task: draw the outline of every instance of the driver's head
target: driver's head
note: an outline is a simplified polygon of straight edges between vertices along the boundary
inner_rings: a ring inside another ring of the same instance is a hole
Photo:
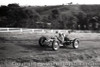
[[[68,34],[72,33],[70,32],[72,31],[68,31]]]
[[[58,31],[54,32],[57,34],[58,34]]]
[[[63,35],[61,34],[63,33],[59,33],[59,36]]]

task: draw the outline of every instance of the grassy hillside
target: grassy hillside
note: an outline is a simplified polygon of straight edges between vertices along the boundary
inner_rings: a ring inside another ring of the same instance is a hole
[[[100,5],[63,5],[47,6],[21,6],[17,4],[9,4],[6,6],[0,6],[0,27],[16,27],[33,28],[42,28],[59,29],[71,29],[88,30],[99,30],[100,28]]]

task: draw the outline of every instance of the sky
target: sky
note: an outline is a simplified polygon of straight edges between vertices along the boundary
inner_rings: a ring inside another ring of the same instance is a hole
[[[100,4],[100,0],[0,0],[0,5],[7,5],[13,3],[18,3],[20,5],[30,5],[34,6],[35,5],[39,6],[48,5],[60,5],[65,4],[65,5],[71,2],[73,2],[73,4],[78,4],[76,3],[81,4]]]

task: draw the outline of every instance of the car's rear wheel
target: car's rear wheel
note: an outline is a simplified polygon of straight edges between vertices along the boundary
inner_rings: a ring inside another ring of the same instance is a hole
[[[59,47],[60,47],[58,42],[57,41],[53,41],[52,45],[52,49],[55,51],[59,49]]]
[[[73,45],[72,43],[74,49],[80,48],[79,47],[79,40],[78,39],[74,39],[73,41]]]
[[[44,43],[46,39],[46,37],[42,36],[44,37],[40,37],[39,41],[39,45],[42,47],[46,46],[45,45]]]

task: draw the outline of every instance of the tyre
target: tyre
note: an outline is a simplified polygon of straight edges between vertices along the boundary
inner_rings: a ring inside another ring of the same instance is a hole
[[[74,39],[73,41],[73,45],[72,43],[74,49],[77,49],[79,46],[79,40],[78,39]]]
[[[55,51],[59,49],[59,47],[60,47],[58,42],[57,41],[53,41],[52,45],[52,49]]]
[[[39,45],[42,47],[46,46],[45,45],[44,43],[46,39],[46,37],[42,36],[44,37],[40,37],[39,41]]]

